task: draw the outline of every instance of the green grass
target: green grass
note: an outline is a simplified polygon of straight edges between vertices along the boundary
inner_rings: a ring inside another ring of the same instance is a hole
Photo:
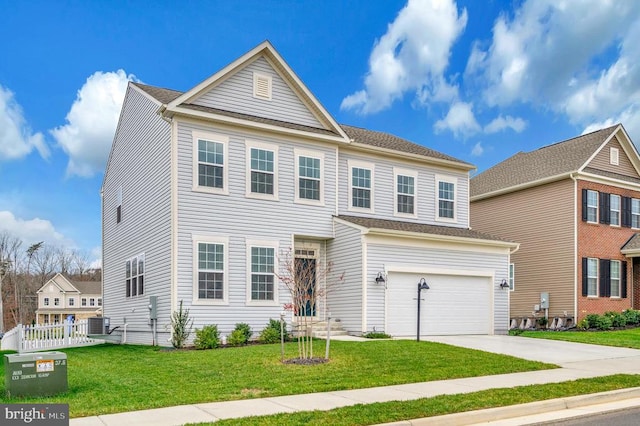
[[[563,331],[559,332],[555,331],[524,331],[521,336],[526,337],[550,339],[592,344],[640,349],[640,327],[631,329],[610,331]]]
[[[554,366],[505,356],[429,342],[380,340],[363,342],[332,342],[331,362],[313,366],[287,365],[280,363],[280,345],[255,345],[243,347],[201,351],[162,351],[155,347],[126,345],[105,345],[67,350],[69,389],[67,393],[47,398],[6,398],[4,386],[0,388],[0,403],[69,403],[71,417],[77,417],[194,403],[220,401],[361,388],[398,384],[546,369]],[[286,349],[288,359],[297,355],[296,343],[288,343]],[[324,348],[320,341],[316,352],[322,353]]]
[[[363,405],[362,404],[325,411],[313,411],[225,420],[212,423],[202,423],[201,425],[232,426],[277,426],[285,424],[290,426],[303,425],[327,425],[338,426],[367,425],[400,421],[503,406],[527,403],[531,402],[640,386],[640,375],[615,375],[613,376],[584,379],[553,384],[523,386],[512,388],[494,389],[466,394],[446,395],[410,401],[395,401]]]

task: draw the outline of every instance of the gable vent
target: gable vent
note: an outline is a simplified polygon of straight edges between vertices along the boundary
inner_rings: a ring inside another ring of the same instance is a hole
[[[611,147],[610,150],[610,164],[613,165],[619,165],[619,151],[617,148]]]
[[[255,98],[267,99],[270,100],[272,96],[272,81],[271,76],[266,75],[257,73],[253,73],[253,94]]]

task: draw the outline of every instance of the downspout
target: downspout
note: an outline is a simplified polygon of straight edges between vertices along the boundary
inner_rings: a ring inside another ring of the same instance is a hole
[[[577,324],[578,316],[578,269],[577,265],[578,243],[578,233],[577,210],[577,204],[578,200],[577,196],[578,190],[578,184],[574,172],[569,175],[574,184],[573,193],[573,211],[574,215],[573,218],[574,224],[573,228],[574,248],[573,246],[574,253],[573,257],[574,279],[574,285],[573,289],[574,297],[574,324]]]

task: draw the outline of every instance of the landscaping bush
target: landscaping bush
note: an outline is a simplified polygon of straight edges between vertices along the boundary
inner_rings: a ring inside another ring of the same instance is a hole
[[[197,349],[212,349],[217,348],[220,344],[220,338],[218,329],[216,325],[208,325],[200,329],[195,330],[196,337],[194,340],[194,344]]]
[[[605,313],[605,317],[606,316],[610,318],[612,323],[612,327],[618,328],[621,327],[625,327],[627,323],[626,318],[623,314],[619,312],[610,311]]]
[[[590,326],[589,321],[585,318],[584,318],[577,324],[577,328],[580,330],[588,330]]]
[[[171,342],[174,348],[182,348],[190,335],[193,322],[193,320],[189,318],[189,309],[183,309],[183,302],[181,299],[179,306],[179,310],[172,313],[171,319],[172,329],[173,330]]]
[[[391,338],[391,336],[387,334],[382,332],[378,332],[372,331],[373,332],[369,332],[363,335],[363,337],[371,339],[387,339]]]
[[[638,325],[640,322],[640,311],[632,309],[628,309],[622,312],[622,314],[626,319],[626,323],[630,325]]]
[[[259,337],[259,341],[262,343],[268,343],[266,344],[276,343],[280,342],[281,336],[281,322],[278,320],[270,319],[268,324],[262,331]],[[286,323],[284,323],[284,329],[283,329],[285,341],[289,339],[289,335],[286,327]]]
[[[235,327],[234,331],[239,331],[244,337],[244,343],[248,342],[251,338],[253,333],[251,327],[246,323],[237,323]]]
[[[238,329],[234,329],[227,339],[228,344],[231,346],[241,346],[246,344],[247,342],[246,336],[242,331]]]
[[[595,323],[591,326],[599,330],[603,331],[611,329],[612,325],[612,321],[610,317],[605,315],[601,316],[597,316]]]
[[[536,320],[538,326],[542,328],[546,328],[546,327],[548,323],[548,319],[545,317],[541,317]]]
[[[589,328],[596,328],[596,324],[598,323],[600,316],[601,315],[595,314],[588,314],[585,318],[588,324],[587,330]]]

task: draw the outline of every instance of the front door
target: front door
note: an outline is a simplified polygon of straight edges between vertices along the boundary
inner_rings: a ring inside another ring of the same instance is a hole
[[[316,316],[316,259],[307,257],[295,257],[296,281],[296,291],[295,312],[296,316],[312,317]]]

